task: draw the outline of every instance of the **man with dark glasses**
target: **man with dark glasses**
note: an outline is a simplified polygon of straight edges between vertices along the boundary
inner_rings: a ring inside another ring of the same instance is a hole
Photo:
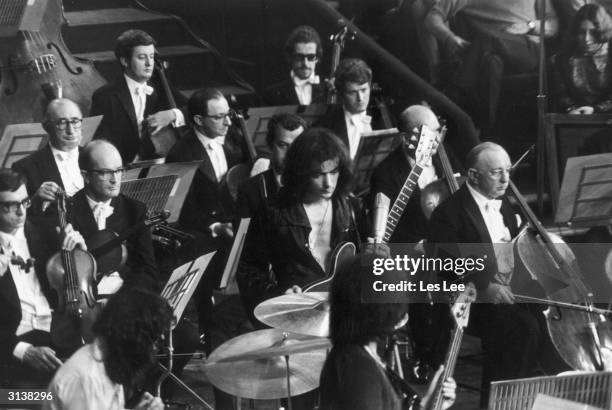
[[[290,33],[285,45],[285,58],[291,69],[289,77],[280,82],[269,87],[263,93],[264,104],[273,106],[292,105],[308,105],[314,103],[325,103],[325,86],[316,73],[316,67],[322,56],[321,40],[317,32],[311,26],[299,26]]]
[[[47,205],[56,199],[58,194],[63,191],[71,196],[84,187],[78,163],[79,157],[79,145],[82,139],[81,130],[83,120],[81,111],[78,105],[69,99],[55,99],[48,104],[42,124],[49,137],[49,144],[36,152],[14,163],[13,168],[26,176],[28,192],[32,193],[33,206],[31,213],[38,216]]]

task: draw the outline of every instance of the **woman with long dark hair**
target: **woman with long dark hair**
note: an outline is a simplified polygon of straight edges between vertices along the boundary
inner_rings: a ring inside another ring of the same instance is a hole
[[[126,401],[136,400],[136,409],[145,410],[162,410],[164,406],[161,398],[153,396],[147,392],[140,394],[145,383],[145,378],[155,363],[154,355],[163,340],[161,336],[169,331],[173,316],[172,309],[162,297],[149,291],[132,288],[123,288],[110,298],[93,327],[96,337],[93,343],[83,346],[58,370],[49,387],[49,391],[53,394],[53,399],[49,404],[49,408],[66,410],[75,409],[124,409]]]
[[[351,263],[346,263],[333,279],[330,297],[330,336],[333,346],[322,371],[320,382],[321,410],[398,410],[407,408],[403,402],[403,396],[412,389],[390,369],[380,353],[385,345],[385,339],[406,324],[408,317],[408,305],[400,300],[388,300],[389,303],[371,303],[367,299],[366,278],[371,277],[374,257],[382,256],[370,253],[357,255]],[[443,383],[443,409],[449,408],[454,402],[456,386],[454,379],[450,378]],[[423,399],[414,401],[409,409],[428,409],[433,389],[440,377],[442,369],[441,367],[432,380],[431,386]],[[406,297],[404,293],[396,297]]]
[[[561,110],[571,114],[587,114],[607,112],[612,112],[612,65],[610,61],[610,42],[612,38],[612,19],[606,10],[599,5],[594,3],[585,5],[578,10],[574,17],[562,51],[554,60],[554,73],[553,90],[556,94],[556,100]]]

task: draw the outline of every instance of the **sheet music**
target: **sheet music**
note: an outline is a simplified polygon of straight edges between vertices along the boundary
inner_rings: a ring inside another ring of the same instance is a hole
[[[232,289],[232,285],[235,284],[235,275],[244,244],[251,218],[242,218],[240,222],[239,227],[235,235],[233,244],[224,270],[220,285],[221,290],[227,288],[226,294],[234,294],[230,292],[238,293],[237,289]]]

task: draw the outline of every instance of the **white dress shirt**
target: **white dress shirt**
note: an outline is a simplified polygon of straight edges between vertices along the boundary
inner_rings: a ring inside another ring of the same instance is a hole
[[[101,202],[95,201],[87,195],[86,196],[87,201],[92,211],[97,224],[99,230],[106,229],[106,219],[113,214],[114,208],[110,205],[111,199]]]
[[[42,290],[34,268],[30,268],[28,272],[16,265],[10,263],[9,270],[16,287],[21,310],[21,320],[16,331],[16,336],[20,336],[34,330],[50,331],[51,319],[51,310],[48,302]],[[24,261],[30,258],[31,256],[23,228],[19,228],[14,236],[4,232],[0,232],[0,243],[5,254],[10,255],[14,254],[21,257]],[[24,342],[18,342],[13,351],[13,355],[21,361],[25,353],[31,344]]]
[[[319,76],[313,72],[310,77],[306,79],[302,79],[296,76],[292,70],[290,74],[294,85],[294,86],[300,105],[307,105],[311,104],[312,98],[312,84],[319,84],[320,82]]]
[[[146,97],[154,92],[152,87],[145,83],[139,83],[128,76],[124,74],[126,81],[135,110],[138,128],[140,137],[142,134],[142,123],[144,119],[144,115],[146,104]],[[185,121],[183,113],[178,108],[173,108],[172,110],[175,115],[175,119],[172,123],[175,127],[179,127],[185,125]]]
[[[371,117],[364,112],[353,114],[344,109],[345,123],[346,123],[349,146],[350,158],[354,159],[356,155],[362,133],[372,132],[371,121]]]
[[[504,285],[509,285],[514,269],[514,260],[513,247],[511,235],[509,230],[505,225],[500,209],[502,201],[498,199],[490,199],[478,192],[468,183],[466,183],[471,194],[478,206],[492,241],[497,261],[498,271],[495,277],[495,281]]]
[[[212,165],[218,182],[220,182],[228,171],[228,167],[223,146],[225,141],[225,137],[209,138],[196,130],[196,136],[201,143],[210,159]]]
[[[78,164],[79,154],[79,148],[77,147],[69,152],[59,150],[50,145],[54,160],[59,171],[64,189],[68,196],[72,196],[77,192],[83,188],[84,184],[83,178]]]

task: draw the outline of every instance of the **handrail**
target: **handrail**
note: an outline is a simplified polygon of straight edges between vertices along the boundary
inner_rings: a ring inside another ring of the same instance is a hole
[[[463,145],[468,149],[480,142],[477,130],[470,116],[445,95],[416,74],[401,61],[382,47],[336,10],[331,7],[323,0],[303,0],[325,19],[336,28],[348,27],[349,32],[354,33],[354,41],[374,58],[384,65],[385,69],[397,76],[399,80],[412,86],[430,102],[440,108],[443,114],[454,121],[457,126],[457,135],[461,136]]]

